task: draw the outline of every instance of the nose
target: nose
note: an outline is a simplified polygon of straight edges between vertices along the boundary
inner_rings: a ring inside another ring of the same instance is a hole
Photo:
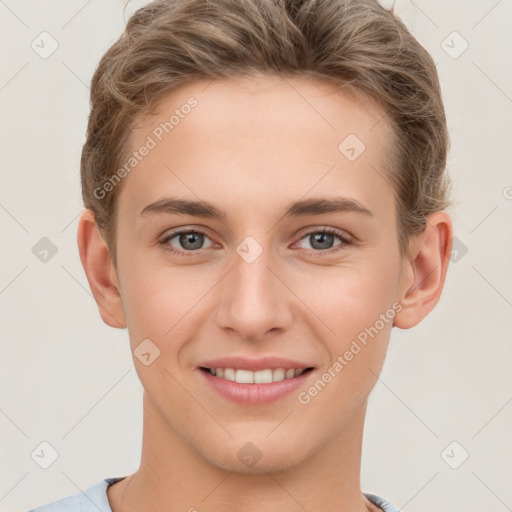
[[[293,317],[293,294],[287,286],[285,277],[279,266],[270,254],[270,250],[265,249],[255,260],[245,259],[235,252],[233,259],[233,268],[222,282],[219,288],[219,303],[217,317],[217,321],[220,328],[236,332],[241,338],[255,342],[263,339],[267,333],[272,332],[284,331],[292,325]]]

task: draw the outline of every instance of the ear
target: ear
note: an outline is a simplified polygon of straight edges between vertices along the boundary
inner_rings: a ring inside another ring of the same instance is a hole
[[[126,323],[121,298],[119,291],[119,285],[116,272],[106,243],[102,237],[96,223],[93,210],[87,209],[80,215],[77,237],[78,246],[81,262],[87,277],[93,295],[98,306],[101,317],[107,325],[117,328],[126,328]]]
[[[418,324],[435,306],[439,300],[444,284],[452,248],[452,241],[453,231],[450,217],[446,212],[442,211],[428,215],[426,229],[411,242],[411,254],[404,259],[398,300],[403,307],[395,316],[393,325],[403,329],[408,329]]]

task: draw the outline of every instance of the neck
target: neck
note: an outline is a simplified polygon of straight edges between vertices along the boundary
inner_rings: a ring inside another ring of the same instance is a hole
[[[241,509],[247,512],[297,512],[307,510],[327,512],[366,512],[379,509],[368,501],[362,494],[360,487],[360,469],[363,429],[367,402],[363,403],[354,413],[341,432],[334,433],[333,438],[318,451],[295,466],[279,472],[247,473],[242,474],[224,470],[209,463],[189,444],[171,430],[145,393],[144,397],[143,442],[140,467],[134,474],[109,487],[107,494],[113,512],[140,512],[158,510],[198,512],[234,512]]]

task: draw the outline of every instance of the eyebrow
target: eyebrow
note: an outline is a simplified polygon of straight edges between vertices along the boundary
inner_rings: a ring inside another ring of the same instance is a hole
[[[356,212],[370,217],[374,216],[372,212],[355,199],[344,197],[335,197],[333,198],[313,198],[292,202],[285,211],[283,217],[295,217],[333,213]],[[163,214],[188,215],[222,220],[226,220],[226,212],[207,202],[182,199],[167,197],[145,206],[139,215],[143,217],[154,214]]]

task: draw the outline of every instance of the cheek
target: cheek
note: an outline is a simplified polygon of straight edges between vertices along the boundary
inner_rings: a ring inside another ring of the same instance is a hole
[[[352,286],[349,282],[342,293],[334,282],[320,317],[335,333],[323,339],[331,359],[327,367],[321,369],[316,379],[309,388],[300,390],[303,393],[298,401],[302,404],[307,403],[313,405],[305,409],[314,421],[315,416],[327,410],[339,411],[338,419],[347,418],[368,396],[374,386],[381,371],[385,359],[395,311],[392,307],[392,298],[387,283],[381,283],[380,287],[371,279],[366,280],[362,279]],[[337,429],[332,423],[329,428]]]
[[[379,320],[381,314],[385,314],[392,306],[396,284],[394,273],[391,269],[387,270],[377,263],[333,269],[322,279],[317,280],[314,288],[310,282],[298,293],[307,298],[307,304],[316,315],[333,331],[332,336],[340,343],[357,337],[359,333],[372,326]]]
[[[395,298],[394,291],[396,287],[396,272],[391,261],[375,258],[373,262],[367,261],[364,265],[341,268],[331,273],[331,278],[322,282],[323,286],[317,288],[313,295],[314,311],[332,331],[324,340],[332,361],[330,370],[324,378],[330,382],[325,386],[329,388],[318,402],[333,400],[341,406],[361,400],[367,395],[373,386],[384,362],[395,313],[393,306]],[[333,368],[335,361],[339,363]]]
[[[196,269],[182,267],[172,268],[146,262],[142,264],[125,265],[124,272],[126,276],[123,297],[123,302],[129,332],[134,344],[140,339],[149,338],[162,349],[173,339],[177,339],[180,333],[186,336],[184,329],[192,322],[196,314],[197,306],[201,299],[215,283],[211,276],[203,275]]]

